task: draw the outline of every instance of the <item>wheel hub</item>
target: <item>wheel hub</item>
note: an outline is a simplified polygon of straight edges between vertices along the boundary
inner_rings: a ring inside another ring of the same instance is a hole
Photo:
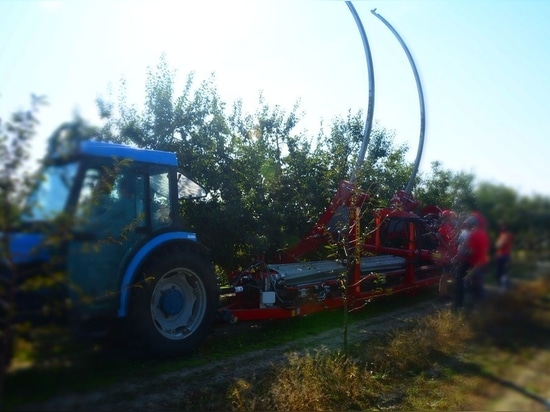
[[[181,312],[183,308],[184,304],[184,298],[183,293],[179,290],[175,288],[162,291],[162,293],[159,302],[159,308],[165,316],[173,316]]]

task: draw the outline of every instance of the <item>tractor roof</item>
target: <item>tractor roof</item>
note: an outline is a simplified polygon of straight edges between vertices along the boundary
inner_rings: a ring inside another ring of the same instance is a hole
[[[119,144],[86,140],[72,144],[64,144],[57,146],[53,153],[49,153],[49,159],[54,161],[72,158],[75,156],[91,156],[108,158],[129,159],[133,161],[172,166],[178,166],[176,154],[170,152],[140,148]]]
[[[80,145],[78,152],[85,155],[104,157],[114,157],[118,158],[131,159],[135,161],[167,165],[177,166],[177,158],[175,154],[170,152],[155,150],[145,149],[118,144],[92,141],[82,141]]]

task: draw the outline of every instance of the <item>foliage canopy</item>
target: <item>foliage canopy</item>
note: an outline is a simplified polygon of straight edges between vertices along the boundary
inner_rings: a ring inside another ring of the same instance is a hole
[[[105,123],[99,134],[100,139],[175,152],[178,156],[181,169],[207,187],[210,196],[199,202],[185,202],[180,206],[189,228],[197,232],[201,241],[212,249],[215,261],[221,268],[234,268],[248,264],[247,259],[259,255],[274,255],[279,248],[291,245],[308,231],[329,203],[340,181],[350,177],[361,145],[363,124],[361,111],[334,118],[326,131],[323,127],[314,137],[298,129],[302,115],[298,101],[289,112],[278,106],[269,104],[260,92],[255,113],[245,113],[240,99],[229,106],[218,93],[214,75],[196,85],[194,73],[189,73],[182,91],[176,91],[176,73],[168,64],[165,56],[161,56],[157,66],[149,69],[145,86],[145,102],[142,110],[128,103],[125,93],[126,83],[121,81],[121,94],[117,102],[98,98],[97,104]],[[477,209],[486,215],[494,232],[502,219],[509,220],[512,227],[521,233],[527,246],[548,238],[548,224],[541,222],[548,217],[547,199],[522,199],[511,189],[483,183],[476,188],[474,174],[445,170],[439,162],[434,162],[429,173],[417,175],[413,193],[422,205],[434,204],[463,213]],[[394,144],[394,133],[375,124],[364,163],[356,172],[358,185],[370,193],[374,207],[387,205],[394,192],[405,187],[414,165],[407,160],[408,146]],[[535,223],[521,224],[518,216],[525,211],[531,212],[544,229],[542,233],[534,234]]]

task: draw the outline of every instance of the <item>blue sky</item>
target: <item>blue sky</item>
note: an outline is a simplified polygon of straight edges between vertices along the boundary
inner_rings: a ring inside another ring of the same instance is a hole
[[[26,107],[31,93],[46,95],[50,104],[40,112],[41,124],[34,155],[42,156],[46,139],[59,124],[71,119],[75,111],[91,122],[98,124],[95,100],[98,96],[108,97],[111,90],[116,100],[120,78],[125,77],[129,103],[142,105],[147,68],[156,66],[163,52],[177,72],[178,90],[182,90],[188,72],[194,71],[199,82],[215,72],[220,96],[228,103],[241,98],[247,110],[255,110],[260,90],[270,104],[290,109],[298,99],[305,116],[301,126],[315,135],[323,118],[327,124],[336,116],[361,109],[366,113],[368,98],[368,75],[361,39],[352,16],[344,1],[298,0],[209,1],[127,0],[0,0],[0,116],[4,118],[16,109]],[[445,169],[472,173],[480,180],[512,187],[524,195],[540,194],[550,197],[550,112],[550,1],[540,0],[416,0],[354,1],[365,28],[373,55],[376,86],[375,123],[396,132],[396,142],[410,145],[410,161],[415,158],[419,133],[419,107],[414,78],[405,54],[389,30],[369,11],[374,8],[391,23],[405,40],[414,58],[422,80],[426,106],[426,137],[420,172],[429,172],[431,162],[438,159]]]

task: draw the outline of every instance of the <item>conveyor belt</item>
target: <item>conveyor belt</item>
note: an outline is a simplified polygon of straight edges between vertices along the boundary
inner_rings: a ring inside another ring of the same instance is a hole
[[[286,285],[297,285],[304,284],[321,283],[328,280],[336,280],[340,276],[345,274],[347,270],[345,263],[337,261],[328,261],[301,262],[297,263],[273,265],[267,265],[270,269],[276,272],[284,278]],[[366,275],[373,272],[377,273],[397,270],[403,268],[405,263],[405,259],[400,257],[388,255],[366,257],[362,258],[360,263],[361,273]]]

